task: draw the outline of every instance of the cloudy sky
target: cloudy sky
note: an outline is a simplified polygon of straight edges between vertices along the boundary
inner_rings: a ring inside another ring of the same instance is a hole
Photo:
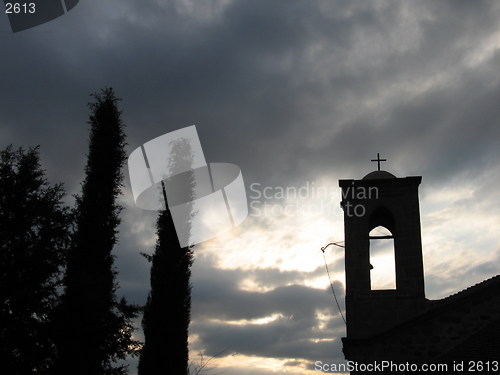
[[[249,199],[250,215],[236,230],[194,247],[192,322],[190,333],[191,358],[195,363],[202,352],[215,373],[264,375],[280,373],[312,375],[315,361],[338,362],[343,358],[340,339],[346,330],[333,299],[320,248],[330,241],[343,241],[343,222],[338,179],[361,178],[376,167],[370,160],[379,152],[389,160],[382,167],[398,176],[423,175],[420,196],[427,298],[438,299],[500,273],[499,210],[500,157],[500,3],[495,1],[428,1],[212,0],[98,1],[82,0],[71,12],[46,24],[13,35],[6,16],[0,18],[0,147],[40,145],[42,161],[51,182],[63,182],[70,195],[77,192],[83,177],[88,129],[86,104],[91,93],[110,85],[120,98],[128,139],[127,152],[164,133],[196,124],[207,161],[235,163],[241,168]],[[119,246],[115,250],[121,290],[132,302],[144,303],[148,290],[149,265],[139,253],[153,251],[156,213],[135,208],[127,178],[121,200],[124,207]],[[334,285],[343,306],[344,269],[342,248],[330,248],[325,253]],[[290,187],[307,192],[300,196],[280,193]],[[382,249],[380,256],[390,260]]]

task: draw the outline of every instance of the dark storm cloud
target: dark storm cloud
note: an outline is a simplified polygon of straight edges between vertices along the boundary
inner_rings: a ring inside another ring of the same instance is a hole
[[[297,321],[293,319],[279,319],[275,322],[262,325],[240,325],[214,324],[206,323],[201,326],[194,322],[193,327],[200,336],[208,354],[213,356],[222,351],[227,350],[228,355],[235,353],[241,354],[275,358],[298,358],[312,361],[332,359],[338,360],[342,358],[341,349],[342,345],[339,336],[332,340],[314,342],[310,339],[316,338],[311,326],[304,326],[301,320]]]
[[[247,272],[241,269],[224,270],[215,268],[210,257],[198,256],[193,267],[193,322],[191,331],[198,336],[208,355],[214,355],[224,350],[224,356],[236,353],[269,357],[287,357],[314,360],[329,358],[333,355],[341,356],[339,336],[344,334],[344,323],[340,319],[328,319],[327,328],[319,329],[319,311],[334,316],[339,316],[330,289],[317,289],[298,284],[285,285],[292,280],[305,278],[317,275],[318,269],[309,273],[285,272],[274,269],[264,269],[252,272]],[[267,292],[249,291],[241,290],[239,284],[243,279],[259,275],[272,281],[265,285],[280,285]],[[269,317],[279,313],[278,319],[266,324],[232,324],[225,321],[250,321],[256,319]],[[334,286],[339,299],[343,301],[343,286],[337,281]]]
[[[100,5],[83,2],[68,15],[38,28],[14,35],[2,34],[4,48],[9,51],[2,60],[2,124],[8,128],[9,140],[42,144],[49,164],[71,174],[70,163],[77,165],[85,149],[87,94],[105,85],[114,86],[123,100],[124,116],[127,121],[131,149],[151,138],[192,123],[197,123],[206,153],[214,160],[230,158],[240,165],[250,180],[280,179],[285,181],[325,171],[343,171],[368,169],[367,160],[378,150],[390,155],[391,163],[403,173],[438,174],[444,170],[453,173],[474,163],[478,159],[496,156],[492,143],[499,138],[493,125],[498,116],[498,107],[493,105],[499,89],[498,79],[492,79],[499,62],[493,57],[473,69],[458,68],[453,84],[438,82],[421,95],[404,92],[391,100],[381,101],[376,111],[367,108],[367,101],[381,98],[394,86],[407,84],[412,86],[458,67],[473,47],[490,36],[497,24],[496,10],[488,3],[473,7],[447,2],[370,3],[354,2],[346,3],[298,1],[232,1],[216,15],[195,15],[180,10],[181,2],[147,3],[110,2]],[[54,150],[54,138],[67,140]],[[55,158],[61,152],[70,155],[63,160]],[[63,176],[73,184],[72,176]]]
[[[234,269],[220,269],[215,265],[210,257],[200,255],[196,259],[193,269],[193,277],[194,281],[193,296],[197,301],[198,310],[194,312],[203,317],[207,317],[234,320],[263,318],[275,313],[282,313],[286,315],[307,315],[316,309],[323,309],[331,307],[332,300],[330,288],[321,290],[301,285],[305,279],[317,277],[319,272],[326,277],[326,271],[318,269],[311,272],[282,271],[272,268],[268,268],[250,271],[238,268]],[[243,280],[248,278],[273,289],[267,292],[248,292],[240,289],[240,284]],[[343,291],[343,285],[336,281],[334,286],[339,293]],[[312,302],[319,300],[324,301],[316,305]],[[299,296],[300,304],[294,296]]]

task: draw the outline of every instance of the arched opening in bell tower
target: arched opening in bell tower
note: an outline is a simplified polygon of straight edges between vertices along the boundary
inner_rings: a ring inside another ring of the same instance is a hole
[[[396,264],[394,238],[395,230],[395,222],[394,217],[391,211],[385,207],[381,206],[374,210],[370,216],[369,221],[369,238],[370,246],[369,250],[370,268],[370,284],[371,290],[379,290],[396,289]]]
[[[394,240],[392,232],[387,228],[383,226],[377,226],[371,230],[369,234],[370,242],[370,280],[371,290],[379,290],[396,289],[396,276],[395,257]]]

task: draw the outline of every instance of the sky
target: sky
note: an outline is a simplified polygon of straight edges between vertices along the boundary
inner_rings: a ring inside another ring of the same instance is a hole
[[[321,247],[330,242],[344,240],[338,179],[359,179],[377,167],[369,161],[381,153],[382,168],[399,177],[423,176],[419,191],[426,294],[429,299],[440,299],[500,273],[499,209],[500,151],[500,3],[495,1],[422,1],[246,0],[98,1],[82,0],[73,10],[51,22],[13,34],[6,16],[0,18],[0,148],[40,145],[40,155],[50,183],[64,182],[68,204],[73,204],[72,194],[79,192],[88,144],[88,94],[112,86],[119,97],[127,134],[127,154],[157,136],[195,124],[208,162],[232,162],[241,168],[249,204],[249,217],[233,231],[195,246],[192,273],[192,319],[190,329],[190,357],[195,364],[208,359],[209,373],[265,375],[276,374],[315,374],[315,362],[340,363],[343,359],[341,339],[346,329],[332,295]],[[144,303],[149,289],[149,264],[139,253],[154,251],[156,213],[135,207],[126,170],[121,204],[125,207],[115,253],[121,293],[134,303]],[[343,249],[329,246],[324,255],[342,309],[345,289]],[[377,251],[383,265],[390,261],[390,248]],[[381,276],[380,285],[390,285],[391,279]],[[130,361],[131,374],[135,374],[135,360]]]

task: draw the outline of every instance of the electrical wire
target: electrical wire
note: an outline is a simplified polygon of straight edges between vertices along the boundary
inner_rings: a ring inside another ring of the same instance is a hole
[[[346,324],[346,320],[344,316],[334,289],[333,285],[328,266],[325,254],[325,250],[328,246],[333,245],[344,248],[343,247],[345,246],[339,245],[339,243],[343,243],[345,241],[338,241],[340,242],[330,243],[324,247],[321,248],[323,255],[325,266],[329,280],[332,292],[337,306],[340,314],[345,324]]]

